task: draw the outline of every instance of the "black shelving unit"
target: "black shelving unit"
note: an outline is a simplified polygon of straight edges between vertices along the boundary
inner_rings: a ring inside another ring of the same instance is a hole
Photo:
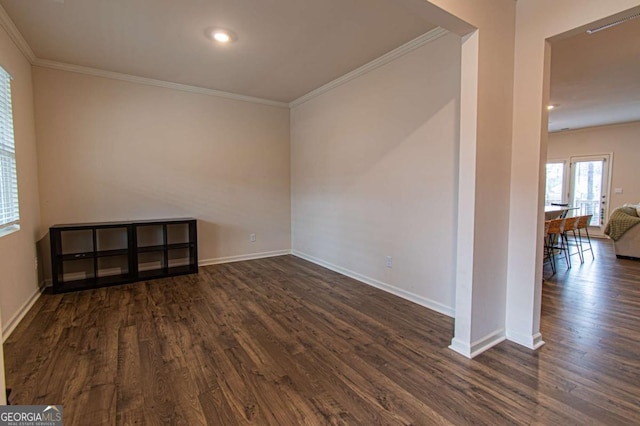
[[[191,217],[177,219],[56,225],[50,228],[53,292],[58,293],[126,283],[198,272],[197,239],[197,221]]]

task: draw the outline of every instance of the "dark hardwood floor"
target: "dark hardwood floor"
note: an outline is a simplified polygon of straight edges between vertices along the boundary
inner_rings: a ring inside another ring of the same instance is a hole
[[[596,241],[596,260],[580,265],[576,256],[570,272],[559,263],[559,272],[544,284],[542,330],[546,345],[536,352],[506,341],[471,361],[449,350],[454,320],[291,256],[204,267],[195,275],[61,295],[43,295],[4,345],[8,387],[13,387],[12,404],[63,404],[66,425],[148,424],[221,425],[248,424],[298,425],[303,424],[455,424],[640,424],[640,261],[616,260],[607,241]]]

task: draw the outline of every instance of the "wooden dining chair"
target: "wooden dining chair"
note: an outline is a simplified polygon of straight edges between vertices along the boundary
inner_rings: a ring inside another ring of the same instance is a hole
[[[578,233],[579,244],[580,246],[580,250],[583,254],[581,257],[581,261],[584,262],[584,251],[591,251],[592,259],[595,260],[595,258],[591,243],[590,238],[588,231],[588,227],[591,221],[593,215],[578,216],[578,221],[576,229]],[[583,244],[584,240],[581,231],[584,230],[586,237],[586,241],[589,247],[583,250]]]
[[[544,254],[543,263],[549,260],[552,270],[554,276],[556,272],[554,260],[552,256],[553,251],[550,249],[550,245],[548,243],[549,233],[549,229],[551,220],[545,220],[544,237]]]
[[[570,262],[570,256],[578,254],[581,262],[584,263],[583,256],[582,247],[580,244],[576,233],[579,222],[579,217],[567,217],[564,223],[562,237],[564,240],[564,245],[567,250]],[[569,233],[571,233],[573,237],[573,242],[570,242],[569,237]],[[571,248],[573,245],[576,249],[575,253],[571,253]]]
[[[548,249],[552,263],[552,269],[555,275],[556,270],[555,257],[557,251],[564,254],[565,260],[569,269],[571,266],[566,248],[563,241],[565,241],[563,236],[564,230],[565,219],[554,219],[549,221],[549,226],[547,230],[546,241],[547,251]]]

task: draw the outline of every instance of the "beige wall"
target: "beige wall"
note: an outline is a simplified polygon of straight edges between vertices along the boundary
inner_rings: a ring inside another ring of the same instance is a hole
[[[457,198],[458,122],[460,67],[460,37],[450,34],[424,45],[396,60],[294,108],[292,112],[292,246],[295,253],[338,267],[353,275],[453,316]],[[386,256],[393,256],[393,268],[386,268]]]
[[[638,170],[638,161],[640,157],[640,122],[626,124],[603,126],[549,134],[547,153],[547,159],[567,159],[572,156],[596,155],[600,154],[613,153],[611,176],[611,189],[609,201],[609,212],[625,203],[640,203],[640,174]],[[623,194],[614,193],[614,188],[623,188]]]
[[[639,5],[637,0],[584,1],[580,0],[517,0],[513,133],[511,176],[511,213],[509,223],[509,248],[507,310],[506,321],[508,338],[529,347],[536,347],[541,343],[540,326],[540,313],[542,272],[542,234],[544,194],[544,178],[543,169],[547,154],[547,106],[549,97],[550,54],[547,39]]]
[[[192,216],[198,219],[200,262],[236,256],[290,249],[290,192],[289,113],[287,109],[44,68],[34,67],[35,107],[36,114],[43,229],[58,223],[106,221]],[[249,233],[256,233],[256,242],[249,242]]]
[[[38,275],[35,267],[36,251],[36,242],[40,236],[39,225],[40,220],[35,132],[33,106],[33,94],[31,66],[11,40],[5,30],[0,27],[0,65],[13,76],[11,87],[18,182],[20,217],[20,230],[11,234],[0,237],[0,404],[6,404],[5,392],[4,357],[2,343],[9,333],[17,324],[21,311],[26,308],[39,292],[38,283]]]
[[[2,329],[6,331],[15,326],[16,315],[38,293],[38,276],[35,268],[36,248],[35,242],[41,237],[37,169],[37,163],[33,103],[33,94],[31,66],[11,40],[4,30],[0,27],[0,65],[13,76],[12,85],[12,98],[20,212],[20,230],[12,234],[0,237],[0,305]]]

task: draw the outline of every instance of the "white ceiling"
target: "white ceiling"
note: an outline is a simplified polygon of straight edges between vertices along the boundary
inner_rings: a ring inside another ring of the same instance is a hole
[[[0,0],[2,5],[38,59],[126,74],[288,103],[375,59],[434,28],[416,2],[395,0]],[[558,106],[549,114],[549,130],[554,131],[640,120],[640,18],[591,35],[584,32],[552,41],[551,104]],[[212,25],[232,29],[240,39],[229,46],[217,45],[205,37],[204,30]]]
[[[558,106],[549,113],[549,132],[634,121],[640,121],[640,17],[620,25],[589,35],[585,32],[566,38],[552,42],[551,73],[551,92],[550,103]]]
[[[37,58],[222,91],[282,102],[289,102],[375,59],[436,27],[397,0],[63,0],[0,0],[2,5],[28,43]],[[233,30],[240,39],[228,46],[216,45],[204,36],[204,28],[218,26]]]

